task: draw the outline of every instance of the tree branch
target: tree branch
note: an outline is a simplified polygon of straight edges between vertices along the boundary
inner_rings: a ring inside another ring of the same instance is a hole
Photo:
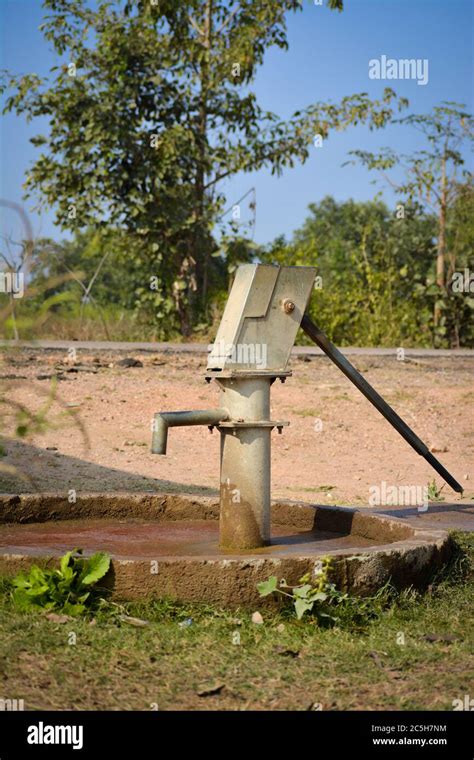
[[[193,18],[190,13],[188,17],[191,24],[200,37],[204,36],[203,35],[203,32],[198,25],[194,18]]]
[[[220,27],[215,34],[219,35],[226,27],[241,8],[240,5],[237,5]]]

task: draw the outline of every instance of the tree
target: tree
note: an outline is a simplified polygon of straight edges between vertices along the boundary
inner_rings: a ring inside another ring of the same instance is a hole
[[[441,323],[443,303],[447,293],[446,285],[456,265],[452,253],[447,257],[446,240],[449,210],[453,208],[458,194],[460,180],[472,185],[472,173],[462,169],[464,162],[463,149],[474,141],[474,118],[464,110],[464,105],[451,102],[444,102],[429,114],[413,114],[393,121],[414,128],[421,132],[427,140],[427,148],[409,155],[399,154],[387,147],[377,154],[359,150],[351,151],[367,168],[380,171],[385,180],[398,192],[410,200],[417,199],[437,216],[437,246],[435,279],[439,294],[434,307],[434,325],[440,335],[444,335],[447,327]],[[386,172],[397,166],[401,166],[405,174],[405,179],[398,183]]]
[[[453,347],[473,345],[474,339],[474,191],[472,184],[467,183],[458,185],[456,197],[448,215],[448,222],[446,232],[446,246],[449,256],[446,301],[446,329]]]
[[[119,304],[127,308],[131,308],[130,295],[126,280],[121,249],[123,242],[120,232],[114,234],[113,229],[97,230],[88,228],[77,231],[73,239],[57,242],[47,238],[38,240],[34,246],[32,268],[33,282],[40,294],[49,297],[59,297],[63,293],[67,307],[74,307],[75,303],[80,303],[80,330],[82,326],[86,308],[89,303],[102,323],[106,340],[111,340],[108,323],[102,307]],[[40,307],[39,298],[28,305],[33,309]],[[65,275],[68,276],[65,293],[63,280]]]
[[[66,57],[64,65],[52,69],[50,78],[4,75],[3,86],[8,92],[5,110],[50,120],[50,133],[31,139],[43,151],[27,176],[27,192],[38,192],[43,203],[57,208],[57,223],[65,229],[110,225],[122,228],[132,240],[131,255],[142,272],[142,283],[135,290],[138,301],[166,324],[177,312],[182,333],[188,335],[198,314],[205,313],[215,241],[212,231],[225,202],[219,183],[237,172],[269,167],[275,173],[308,158],[316,134],[326,139],[331,130],[366,122],[371,129],[382,127],[393,115],[393,107],[407,105],[386,88],[380,100],[371,101],[365,92],[344,98],[339,104],[315,103],[285,121],[262,109],[250,88],[256,72],[270,46],[287,49],[286,14],[302,8],[300,0],[121,0],[99,0],[94,8],[84,0],[44,0],[44,7],[50,12],[41,28],[58,55]],[[342,0],[328,0],[329,8],[342,10]],[[159,278],[159,288],[153,292],[149,285],[151,277]]]
[[[407,205],[404,219],[397,219],[396,211],[391,211],[380,199],[364,202],[347,201],[339,203],[330,197],[325,197],[319,204],[310,204],[308,217],[289,242],[280,237],[265,251],[264,260],[273,263],[317,266],[317,277],[315,291],[309,308],[315,319],[336,343],[347,345],[430,345],[431,340],[429,300],[424,284],[432,262],[434,233],[436,228],[435,217],[426,214],[420,204]]]

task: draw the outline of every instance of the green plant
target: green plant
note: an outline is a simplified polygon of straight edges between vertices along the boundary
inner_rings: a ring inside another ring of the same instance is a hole
[[[369,623],[380,618],[384,610],[388,608],[396,599],[395,591],[388,582],[378,590],[373,596],[361,597],[342,592],[329,580],[332,558],[327,556],[322,558],[312,580],[309,572],[300,578],[298,585],[294,586],[287,584],[285,580],[278,581],[276,576],[272,576],[266,581],[258,584],[257,588],[262,598],[276,592],[292,600],[297,619],[301,619],[305,613],[312,613],[320,627],[330,627],[336,625],[340,628],[355,631],[365,629]]]
[[[428,501],[444,501],[444,497],[441,496],[441,493],[444,487],[444,485],[439,488],[436,483],[435,479],[434,479],[428,483],[427,489]]]
[[[473,174],[464,167],[471,146],[474,142],[474,118],[466,111],[464,104],[444,100],[439,106],[434,107],[430,113],[410,115],[392,122],[411,127],[424,134],[425,142],[424,148],[408,155],[399,154],[391,148],[384,148],[377,154],[362,150],[350,151],[358,160],[370,170],[377,170],[386,182],[410,203],[416,199],[436,217],[436,264],[425,284],[419,284],[432,304],[433,310],[432,334],[435,345],[443,344],[458,347],[462,339],[472,338],[471,329],[473,300],[457,297],[452,287],[452,276],[468,263],[472,246],[467,241],[472,239],[472,209],[473,199],[472,184]],[[404,169],[406,177],[397,183],[388,173],[395,167]],[[464,230],[458,230],[462,223]]]
[[[271,576],[268,580],[257,585],[260,595],[264,597],[274,593],[278,593],[292,600],[297,618],[301,619],[306,612],[314,612],[319,624],[334,624],[338,618],[331,613],[332,609],[346,600],[348,595],[337,590],[334,583],[329,582],[329,573],[332,561],[332,557],[323,557],[317,571],[314,575],[312,581],[309,572],[300,578],[299,585],[290,586],[283,578],[279,583],[276,576]]]
[[[417,203],[405,204],[404,219],[397,219],[396,209],[391,209],[377,196],[372,200],[364,202],[347,201],[338,202],[330,196],[310,205],[306,219],[289,240],[278,238],[263,250],[260,256],[265,263],[316,266],[321,287],[315,287],[308,311],[335,343],[343,345],[390,346],[431,345],[432,303],[426,292],[424,284],[432,271],[434,250],[433,241],[436,231],[436,220]],[[469,239],[464,221],[458,225],[464,240]]]
[[[448,561],[442,565],[432,582],[432,595],[438,594],[450,589],[455,585],[472,585],[472,581],[474,577],[474,535],[469,532],[450,531],[451,547],[451,552]]]
[[[98,596],[96,590],[91,588],[108,572],[110,564],[110,558],[107,554],[99,552],[88,558],[82,558],[82,549],[73,549],[61,557],[59,569],[42,568],[36,565],[32,566],[27,574],[21,573],[13,579],[13,601],[20,609],[27,609],[35,607],[50,611],[60,611],[71,616],[80,615],[86,610],[86,606],[92,607]]]

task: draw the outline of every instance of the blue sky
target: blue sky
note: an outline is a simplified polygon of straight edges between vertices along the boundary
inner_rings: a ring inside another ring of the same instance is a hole
[[[473,85],[473,5],[471,0],[347,0],[342,14],[314,4],[314,0],[303,0],[303,12],[288,15],[289,51],[269,50],[253,87],[263,107],[284,117],[296,110],[319,100],[337,101],[347,95],[364,91],[375,99],[387,85],[410,100],[410,112],[426,112],[444,100],[463,102],[472,111]],[[307,205],[329,194],[340,200],[351,198],[362,200],[372,198],[376,189],[372,183],[374,177],[361,167],[341,167],[349,151],[357,148],[373,150],[385,145],[407,152],[421,147],[419,136],[406,128],[393,126],[375,133],[362,126],[332,135],[321,148],[313,148],[307,164],[287,170],[279,179],[266,170],[234,177],[222,186],[230,205],[254,186],[256,190],[257,203],[256,242],[267,243],[280,234],[289,235],[305,220]],[[38,29],[43,15],[41,0],[0,0],[0,67],[14,72],[46,74],[56,60]],[[39,152],[29,142],[30,137],[42,131],[40,123],[26,124],[24,119],[10,115],[3,117],[0,133],[1,197],[20,202],[25,172]],[[425,86],[411,80],[387,81],[371,80],[368,75],[368,61],[382,57],[429,59],[429,81]],[[30,214],[36,234],[52,236],[57,239],[65,235],[53,226],[53,212],[41,215]],[[394,200],[390,191],[384,190],[384,197],[391,204]],[[6,221],[10,229],[14,224],[10,214]]]

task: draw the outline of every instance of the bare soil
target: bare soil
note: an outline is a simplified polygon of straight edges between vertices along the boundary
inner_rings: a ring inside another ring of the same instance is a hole
[[[76,362],[69,361],[67,351],[22,350],[4,351],[0,357],[0,387],[6,397],[38,413],[54,392],[45,429],[17,441],[10,438],[16,422],[11,415],[4,423],[6,455],[0,462],[17,468],[16,476],[0,472],[0,487],[3,492],[60,491],[160,491],[217,494],[219,480],[219,435],[201,427],[171,429],[167,457],[150,454],[151,424],[154,412],[218,407],[218,386],[204,381],[205,356],[133,353],[143,366],[123,367],[118,364],[128,353],[78,351]],[[443,484],[439,476],[405,442],[327,358],[294,358],[291,377],[283,385],[277,380],[272,389],[272,418],[291,422],[282,435],[272,434],[272,497],[319,503],[368,506],[371,486],[380,484],[422,486],[435,478],[438,488]],[[355,365],[465,487],[465,500],[473,499],[474,483],[472,423],[473,379],[473,359],[458,357],[397,360],[393,357],[356,357]],[[460,498],[446,485],[441,493],[447,502],[458,503]],[[54,375],[60,376],[54,391]]]

